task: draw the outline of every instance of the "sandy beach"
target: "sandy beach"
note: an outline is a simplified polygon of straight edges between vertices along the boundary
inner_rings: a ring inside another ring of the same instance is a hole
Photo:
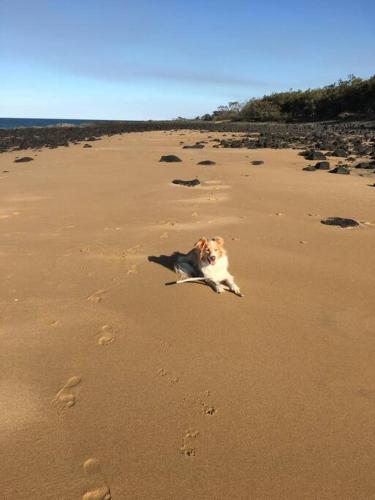
[[[0,383],[1,497],[8,500],[191,499],[375,499],[375,251],[375,175],[331,175],[325,171],[309,172],[301,170],[309,164],[296,150],[214,148],[211,141],[202,149],[182,149],[182,145],[223,137],[223,133],[188,131],[119,134],[90,143],[91,149],[80,144],[50,150],[5,152],[0,155],[1,308],[1,379]],[[169,266],[173,252],[187,252],[201,236],[223,236],[232,272],[245,295],[242,299],[230,293],[219,295],[202,284],[165,285],[177,278]],[[320,220],[335,216],[353,218],[360,226],[346,229],[322,224]],[[202,184],[190,188],[171,184],[173,179],[195,179]],[[161,155],[179,155],[181,163],[159,163]],[[17,155],[33,157],[29,163],[13,163]],[[196,165],[202,159],[217,162],[211,166]],[[251,165],[253,160],[264,160],[264,165]]]

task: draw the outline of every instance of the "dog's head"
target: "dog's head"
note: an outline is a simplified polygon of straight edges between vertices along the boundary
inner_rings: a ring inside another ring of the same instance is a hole
[[[214,265],[220,257],[221,258],[225,253],[223,245],[225,240],[221,237],[215,237],[211,239],[202,238],[195,244],[195,248],[199,249],[199,254],[201,261],[205,262],[211,265]]]

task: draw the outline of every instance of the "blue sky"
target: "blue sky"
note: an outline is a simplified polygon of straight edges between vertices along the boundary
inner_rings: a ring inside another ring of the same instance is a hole
[[[353,73],[365,79],[375,73],[375,0],[317,0],[310,2],[298,0],[0,0],[0,117],[90,118],[107,119],[162,119],[180,116],[193,117],[213,110],[229,101],[241,101],[273,91],[326,85]]]

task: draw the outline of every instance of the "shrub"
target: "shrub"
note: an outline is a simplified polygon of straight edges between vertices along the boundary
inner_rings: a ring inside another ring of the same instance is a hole
[[[278,104],[265,99],[253,99],[248,102],[243,108],[241,112],[241,118],[246,121],[279,121],[282,117],[281,109]]]
[[[213,120],[228,120],[235,121],[239,120],[252,121],[278,121],[282,120],[295,121],[301,121],[335,119],[341,116],[359,116],[375,114],[375,76],[365,80],[350,74],[346,80],[340,80],[336,83],[320,88],[303,90],[290,90],[285,92],[273,93],[260,98],[253,98],[243,105],[238,102],[231,102],[226,106],[221,106],[211,114]]]

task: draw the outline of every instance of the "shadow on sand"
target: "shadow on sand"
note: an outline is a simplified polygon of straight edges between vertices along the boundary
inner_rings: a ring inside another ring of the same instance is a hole
[[[158,264],[166,268],[171,271],[175,272],[175,265],[177,264],[178,258],[185,255],[179,252],[175,252],[171,255],[149,256],[148,257],[148,261],[154,263]],[[166,286],[176,284],[176,281],[171,281],[173,282],[169,282],[165,283]]]
[[[174,268],[177,263],[178,258],[184,255],[186,255],[179,252],[175,252],[171,255],[149,256],[148,257],[148,261],[151,262],[158,264],[174,272]]]
[[[148,256],[148,261],[154,263],[158,264],[162,266],[175,273],[175,266],[177,264],[178,258],[187,255],[177,251],[170,255]],[[178,279],[177,275],[175,274],[176,278],[175,280],[170,282],[166,282],[165,285],[172,285],[176,284],[176,279]],[[200,282],[192,282],[195,284],[206,285],[206,283]]]

